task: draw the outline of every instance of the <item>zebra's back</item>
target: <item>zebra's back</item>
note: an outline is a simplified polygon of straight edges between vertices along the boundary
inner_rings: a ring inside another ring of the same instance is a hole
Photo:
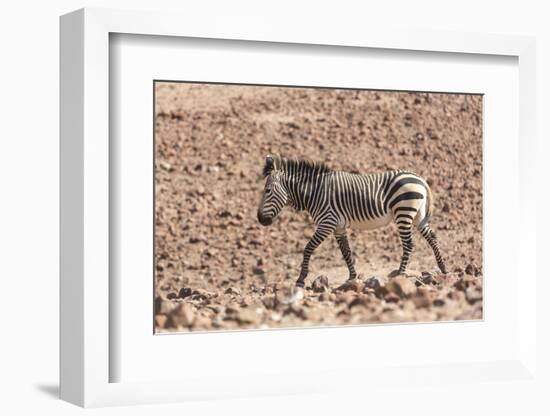
[[[407,216],[418,221],[424,217],[429,212],[428,203],[429,187],[423,178],[411,172],[395,170],[364,175],[339,171],[333,172],[331,184],[331,203],[339,226],[363,229],[372,229],[381,227],[388,224],[399,216]]]

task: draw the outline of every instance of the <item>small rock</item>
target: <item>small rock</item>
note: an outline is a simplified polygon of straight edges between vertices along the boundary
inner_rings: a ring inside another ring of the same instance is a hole
[[[386,286],[387,290],[396,294],[401,297],[409,297],[416,293],[417,288],[415,284],[405,277],[399,276],[390,280]]]
[[[252,271],[254,275],[263,275],[265,274],[265,270],[262,267],[256,266],[252,268]]]
[[[441,298],[438,298],[434,300],[433,303],[434,306],[444,306],[446,302],[445,303],[445,299]]]
[[[465,294],[463,291],[457,290],[451,290],[447,295],[448,298],[452,300],[456,301],[459,303],[461,303],[465,301]]]
[[[323,275],[319,276],[313,281],[312,286],[313,291],[317,293],[328,291],[329,289],[328,277]]]
[[[361,280],[357,279],[350,279],[345,282],[335,290],[340,291],[345,291],[343,292],[352,291],[359,293],[363,291],[365,285]]]
[[[195,317],[195,313],[194,308],[191,304],[187,303],[182,303],[176,308],[171,316],[174,326],[182,325],[180,326],[188,327],[192,325],[194,321]]]
[[[238,304],[233,303],[229,303],[225,308],[225,318],[231,320],[237,320],[241,309]]]
[[[420,282],[421,282],[426,285],[435,284],[436,282],[432,273],[428,272],[422,272],[422,274],[420,278],[419,277]]]
[[[197,289],[192,291],[192,299],[195,300],[203,300],[207,299],[216,298],[217,297],[217,293],[208,291],[203,289]]]
[[[366,279],[365,286],[367,288],[372,289],[376,291],[380,289],[381,285],[381,284],[380,280],[376,277],[372,277],[367,280]]]
[[[242,299],[240,303],[241,303],[241,306],[250,306],[256,303],[256,298],[251,295],[244,295]]]
[[[267,295],[262,298],[262,302],[266,309],[275,309],[277,302],[276,297],[273,295]]]
[[[332,301],[335,299],[335,295],[333,293],[327,292],[323,292],[319,297],[319,301],[323,302]]]
[[[307,319],[307,316],[304,308],[297,305],[289,305],[283,312],[284,315],[293,315],[301,319]]]
[[[303,308],[301,312],[303,313],[300,315],[305,317],[301,319],[306,319],[312,322],[321,323],[326,314],[324,311],[319,308],[315,307],[310,307],[308,308]]]
[[[416,297],[415,295],[412,300],[416,308],[425,308],[429,307],[433,303],[434,293],[430,290],[424,287],[421,287],[417,289]]]
[[[162,329],[166,327],[166,325],[168,318],[166,315],[162,314],[159,314],[155,315],[155,322],[157,327]]]
[[[230,211],[226,210],[221,210],[223,211],[220,211],[218,215],[222,218],[232,217],[230,216],[232,215]]]
[[[211,303],[207,305],[206,308],[210,310],[214,313],[218,314],[219,313],[223,313],[225,312],[225,308],[224,306],[220,304],[215,304]]]
[[[192,295],[193,291],[191,288],[189,288],[183,287],[185,288],[181,288],[178,294],[178,297],[182,299]]]
[[[177,298],[178,296],[175,292],[171,292],[166,295],[167,299],[172,300]]]
[[[438,286],[439,285],[440,285],[444,287],[450,287],[457,283],[460,279],[459,275],[455,274],[439,274],[433,276],[434,280]]]
[[[294,304],[298,303],[302,300],[304,299],[305,295],[304,289],[300,287],[295,287],[290,298],[285,301],[286,304]]]
[[[262,321],[260,316],[257,312],[256,308],[252,307],[246,307],[239,310],[237,319],[242,323],[255,324],[257,324]]]
[[[474,287],[470,287],[465,291],[466,299],[470,304],[473,304],[482,300],[482,291],[478,288]]]
[[[168,315],[169,314],[174,310],[177,305],[175,302],[170,301],[160,298],[162,297],[157,297],[155,300],[155,313],[158,314],[164,314]]]
[[[379,296],[379,293],[381,296],[382,287],[377,291],[376,291],[373,289],[366,287],[365,287],[363,291],[363,293],[368,295],[375,296]]]
[[[280,281],[282,282],[277,282],[273,287],[274,292],[277,300],[278,302],[282,303],[282,301],[290,297],[291,297],[294,292],[294,286],[292,282],[290,281]]]
[[[278,312],[272,312],[270,316],[270,319],[275,322],[280,322],[282,318],[282,314]]]
[[[226,294],[235,295],[241,295],[241,290],[238,288],[234,287],[230,287],[226,289],[224,293]]]
[[[474,286],[474,287],[478,287],[482,284],[481,283],[478,279],[471,275],[465,275],[457,281],[454,285],[455,288],[462,291],[466,291],[468,288]]]
[[[334,300],[336,304],[341,304],[343,303],[347,305],[354,300],[355,296],[354,295],[351,291],[347,291],[345,292],[341,292],[336,294]]]
[[[468,264],[465,269],[465,273],[469,275],[475,275],[476,273],[476,269],[474,265],[470,264]]]
[[[401,298],[396,293],[392,292],[388,292],[384,297],[385,302],[394,303],[398,302]]]
[[[160,167],[164,170],[168,171],[169,172],[173,170],[173,168],[170,163],[165,162],[161,162],[160,165]]]
[[[362,294],[363,295],[359,295],[352,300],[347,306],[351,309],[358,306],[364,307],[368,307],[372,300],[370,297]]]
[[[198,330],[206,330],[211,328],[212,326],[212,320],[205,316],[201,314],[200,314],[198,315],[197,315],[193,323],[193,329]]]

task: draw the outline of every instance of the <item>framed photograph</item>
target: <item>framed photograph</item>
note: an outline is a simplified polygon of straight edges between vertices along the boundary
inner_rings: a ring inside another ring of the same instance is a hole
[[[528,215],[534,168],[534,40],[526,36],[439,33],[344,32],[329,36],[314,24],[309,32],[243,24],[237,36],[228,23],[204,27],[186,15],[85,9],[61,17],[61,397],[82,407],[366,389],[372,392],[397,377],[402,387],[435,382],[521,381],[535,377],[536,318],[535,217]],[[509,227],[510,215],[517,219],[518,227]]]

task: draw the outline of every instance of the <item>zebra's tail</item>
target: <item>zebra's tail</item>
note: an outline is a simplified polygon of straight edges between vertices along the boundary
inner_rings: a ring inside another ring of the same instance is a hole
[[[420,222],[418,226],[418,229],[422,230],[426,225],[428,223],[433,212],[433,197],[429,186],[426,182],[427,198],[427,200],[425,216],[424,217]]]

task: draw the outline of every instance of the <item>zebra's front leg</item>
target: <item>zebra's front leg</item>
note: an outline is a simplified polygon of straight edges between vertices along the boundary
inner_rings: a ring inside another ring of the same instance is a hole
[[[349,273],[348,281],[357,278],[357,274],[354,265],[354,261],[351,250],[349,244],[346,231],[345,229],[337,229],[334,233],[343,257],[346,263]]]
[[[309,268],[309,262],[312,254],[319,245],[334,231],[334,227],[329,225],[320,225],[316,230],[310,240],[307,244],[304,250],[303,259],[300,274],[298,279],[296,282],[296,287],[303,288],[305,284],[305,280],[308,274]]]

